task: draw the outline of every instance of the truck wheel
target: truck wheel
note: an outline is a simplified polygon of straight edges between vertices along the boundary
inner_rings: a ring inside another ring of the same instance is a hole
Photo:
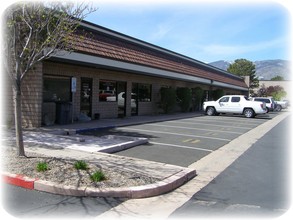
[[[245,117],[249,118],[253,118],[255,115],[254,111],[251,109],[245,109],[243,113],[245,116]]]
[[[215,115],[216,112],[214,107],[208,107],[206,111],[206,114],[210,116],[211,116]]]

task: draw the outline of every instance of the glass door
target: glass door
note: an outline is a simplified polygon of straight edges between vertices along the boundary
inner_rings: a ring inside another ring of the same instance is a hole
[[[127,100],[126,91],[127,83],[125,82],[117,82],[117,90],[118,106],[118,117],[120,117],[122,118],[126,116],[126,98]]]
[[[92,114],[91,108],[92,110],[92,79],[90,78],[81,78],[81,87],[80,104],[80,112],[86,115],[91,118],[91,112]]]
[[[132,83],[131,101],[131,115],[134,116],[138,115],[138,83]]]

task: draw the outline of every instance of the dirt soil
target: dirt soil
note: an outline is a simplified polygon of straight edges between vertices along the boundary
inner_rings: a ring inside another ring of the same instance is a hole
[[[21,174],[26,176],[56,183],[78,187],[95,187],[99,188],[120,187],[140,186],[157,182],[158,179],[141,175],[130,171],[123,171],[101,166],[98,162],[92,163],[87,162],[88,166],[88,170],[77,170],[74,166],[75,160],[67,160],[49,157],[29,152],[26,153],[27,157],[18,157],[15,148],[9,148],[1,151],[2,171],[8,172],[14,174]],[[90,177],[95,172],[100,170],[106,175],[106,180],[99,182],[93,182]],[[48,165],[48,170],[43,172],[38,172],[36,168],[39,162],[46,162]]]

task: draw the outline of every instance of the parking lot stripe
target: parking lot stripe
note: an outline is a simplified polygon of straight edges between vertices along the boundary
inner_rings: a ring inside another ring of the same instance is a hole
[[[233,124],[248,126],[254,126],[259,124],[260,123],[254,124],[244,123],[239,121],[235,122],[234,120],[233,122],[231,121],[215,120],[198,119],[183,119],[182,121],[198,122],[206,122],[208,124],[218,123],[230,125],[235,125]]]
[[[189,142],[195,139],[187,139],[181,142],[185,143],[188,142]]]
[[[229,128],[234,128],[248,130],[253,129],[250,127],[246,127],[240,126],[242,127],[236,126],[231,126],[223,125],[211,124],[196,122],[187,122],[183,121],[185,122],[178,121],[174,122],[172,121],[167,122],[170,123],[175,123],[190,124],[198,124],[212,126],[222,127]]]
[[[211,152],[213,152],[213,150],[206,149],[202,148],[192,147],[185,146],[172,144],[165,143],[155,142],[148,142],[152,144],[162,145],[175,147],[180,148],[192,149],[197,150]]]
[[[262,123],[263,119],[257,118],[250,119],[246,118],[238,117],[237,119],[240,123],[247,124],[257,125]],[[227,123],[230,121],[235,121],[235,117],[225,117],[221,116],[219,117],[215,117],[209,118],[211,117],[205,117],[201,118],[201,120],[214,121],[225,121]]]
[[[201,141],[197,139],[195,140],[194,140],[190,143],[196,144],[194,143],[199,143]]]
[[[178,128],[190,130],[200,130],[204,131],[217,132],[232,133],[237,134],[243,134],[243,132],[228,131],[214,130],[210,129],[194,128],[187,127],[177,126],[168,125],[162,124],[164,125],[156,124],[147,124],[151,126],[167,127],[174,128]]]
[[[196,135],[183,134],[177,133],[168,132],[160,131],[148,130],[140,129],[130,128],[128,126],[126,130],[130,130],[146,132],[151,133],[159,133],[173,135],[181,136],[192,137],[208,139],[220,140],[221,141],[226,141],[230,142],[232,140],[230,139],[229,139],[213,137],[204,136]]]

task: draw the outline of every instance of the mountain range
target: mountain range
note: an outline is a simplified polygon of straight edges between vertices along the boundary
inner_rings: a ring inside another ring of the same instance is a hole
[[[256,69],[256,75],[259,79],[260,80],[270,80],[274,77],[277,76],[281,76],[286,80],[292,80],[291,67],[291,62],[286,60],[276,59],[274,60],[268,60],[256,61],[254,62]],[[230,64],[231,64],[235,61],[228,61],[220,60],[213,62],[209,63],[209,65],[211,65],[220,69],[222,69],[226,71]]]

